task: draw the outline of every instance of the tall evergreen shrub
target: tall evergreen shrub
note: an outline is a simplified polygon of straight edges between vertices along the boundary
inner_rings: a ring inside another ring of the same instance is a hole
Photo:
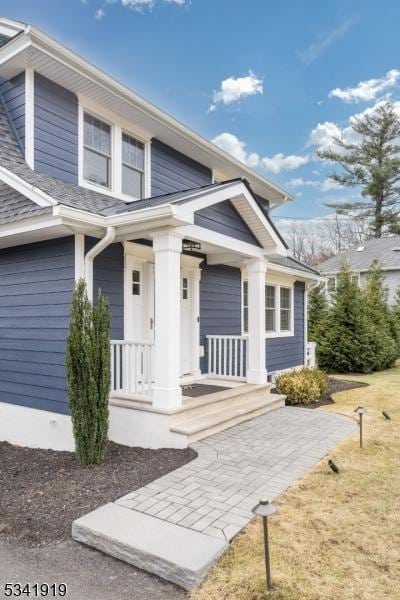
[[[317,354],[318,366],[322,369],[333,372],[370,372],[374,369],[375,361],[371,353],[371,345],[374,332],[368,317],[363,307],[363,295],[357,283],[352,280],[348,266],[343,263],[341,271],[337,278],[336,290],[331,294],[331,304],[326,315],[320,325],[320,334],[317,341]]]
[[[384,280],[382,272],[375,261],[369,271],[365,285],[362,291],[363,299],[363,308],[371,326],[373,331],[370,352],[374,361],[373,370],[381,370],[393,366],[395,361],[398,356],[398,350],[396,340],[396,332],[392,320],[392,316],[390,308],[387,302],[387,291],[384,286]]]
[[[312,289],[309,294],[308,305],[308,340],[311,341],[318,342],[321,333],[320,330],[321,324],[325,319],[327,315],[328,306],[324,284],[320,284]]]
[[[79,462],[84,465],[98,464],[103,461],[107,446],[108,436],[108,405],[110,385],[110,313],[107,299],[99,293],[97,304],[93,306],[88,299],[85,281],[80,278],[72,295],[71,317],[67,342],[66,355],[68,393],[75,443],[76,455]]]

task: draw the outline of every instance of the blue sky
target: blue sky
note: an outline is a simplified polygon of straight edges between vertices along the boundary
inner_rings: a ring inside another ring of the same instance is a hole
[[[315,157],[315,148],[329,143],[332,134],[339,132],[349,135],[349,119],[387,97],[395,101],[399,98],[400,74],[398,60],[400,53],[400,3],[395,0],[380,2],[368,0],[298,0],[275,2],[267,0],[44,0],[2,0],[1,7],[4,16],[34,23],[209,139],[214,140],[293,193],[296,201],[278,209],[279,215],[306,218],[323,216],[331,211],[323,203],[348,198],[355,192],[333,188],[326,179],[330,169]]]

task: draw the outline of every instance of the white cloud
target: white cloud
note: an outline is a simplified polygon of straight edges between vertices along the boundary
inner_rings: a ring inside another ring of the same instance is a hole
[[[121,0],[121,5],[135,11],[142,12],[146,9],[151,10],[154,6],[158,0]],[[188,5],[190,2],[190,0],[159,0],[168,4],[173,4],[181,6]],[[106,0],[107,3],[114,4],[120,0]]]
[[[245,164],[253,168],[258,166],[260,162],[260,156],[256,153],[248,153],[246,150],[246,143],[238,139],[235,135],[228,133],[222,133],[214,138],[212,141],[217,146]]]
[[[297,155],[285,155],[281,153],[276,153],[272,158],[266,157],[262,158],[261,162],[265,169],[273,173],[279,173],[282,171],[287,171],[296,169],[304,164],[308,163],[309,159],[308,155],[303,156]]]
[[[386,101],[382,100],[377,102],[374,106],[366,108],[364,111],[355,114],[349,117],[347,125],[343,127],[341,127],[335,123],[327,121],[323,123],[318,123],[316,127],[311,131],[308,142],[308,145],[315,146],[317,150],[323,151],[334,147],[334,138],[338,137],[343,139],[347,143],[357,143],[360,139],[359,135],[353,130],[352,126],[358,120],[366,115],[372,115],[378,107],[383,105]],[[400,101],[392,102],[392,105],[396,113],[400,116]]]
[[[249,153],[246,148],[246,143],[238,139],[235,135],[228,133],[222,133],[214,138],[212,142],[219,147],[243,163],[252,168],[260,167],[275,174],[281,172],[295,169],[305,164],[309,161],[309,156],[286,155],[279,153],[272,157],[262,157],[256,153]]]
[[[228,105],[241,100],[246,97],[258,94],[263,94],[263,81],[256,76],[252,71],[249,71],[248,75],[236,78],[234,77],[230,77],[222,81],[219,91],[214,91],[212,96],[213,102],[207,111],[212,112],[217,109],[217,105],[221,103],[225,105]]]
[[[317,40],[311,43],[307,49],[299,53],[300,58],[306,65],[310,64],[319,57],[321,53],[325,51],[330,46],[338,39],[344,35],[354,23],[354,19],[347,19],[334,29],[324,36],[319,36]]]
[[[305,179],[301,178],[294,178],[288,181],[286,185],[291,188],[307,187],[316,188],[322,192],[326,192],[334,190],[342,189],[342,186],[331,179],[327,178],[323,181]]]
[[[102,8],[100,8],[95,11],[95,18],[96,20],[100,20],[104,18],[106,13],[104,12],[106,11]]]
[[[379,79],[372,79],[365,81],[361,81],[355,88],[348,87],[344,89],[338,88],[333,89],[329,94],[329,98],[336,97],[348,103],[352,103],[365,102],[375,100],[378,95],[395,86],[398,82],[400,78],[400,70],[396,69],[392,69],[383,77]]]

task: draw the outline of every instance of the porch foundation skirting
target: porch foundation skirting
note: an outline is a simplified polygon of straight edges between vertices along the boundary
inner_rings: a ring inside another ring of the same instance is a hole
[[[72,421],[70,416],[12,404],[0,402],[0,440],[16,445],[32,448],[50,449],[58,451],[74,452],[74,442],[72,428]],[[162,448],[187,448],[187,437],[170,431],[170,415],[117,406],[111,403],[109,417],[109,440],[122,445],[155,449]]]

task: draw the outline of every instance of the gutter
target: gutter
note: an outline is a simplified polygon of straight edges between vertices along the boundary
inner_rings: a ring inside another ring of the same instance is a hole
[[[114,241],[116,236],[116,231],[114,226],[108,226],[106,232],[104,236],[86,255],[84,261],[84,268],[85,278],[87,286],[87,293],[89,301],[93,303],[93,264],[94,258]]]

